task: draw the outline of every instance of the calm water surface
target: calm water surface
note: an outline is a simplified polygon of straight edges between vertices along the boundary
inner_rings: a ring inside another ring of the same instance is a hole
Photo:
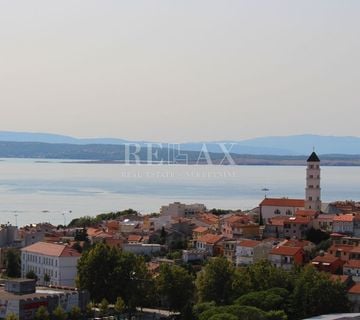
[[[0,223],[10,222],[15,225],[16,215],[19,225],[47,221],[57,224],[65,222],[62,213],[66,212],[65,217],[67,223],[74,217],[130,208],[136,209],[143,213],[157,212],[161,205],[176,201],[189,203],[198,202],[203,203],[209,208],[249,209],[258,205],[265,194],[260,190],[265,187],[270,190],[267,195],[277,197],[304,197],[305,175],[305,167],[297,166],[227,166],[139,165],[70,163],[62,163],[58,161],[42,162],[30,159],[3,159],[0,163]],[[360,201],[360,167],[322,167],[322,198],[326,201],[351,199]]]

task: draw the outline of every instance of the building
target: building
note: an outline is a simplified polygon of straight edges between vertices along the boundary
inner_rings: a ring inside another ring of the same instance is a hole
[[[296,211],[304,209],[305,204],[305,200],[301,199],[277,198],[266,198],[259,204],[260,210],[260,214],[263,219],[264,223],[270,223],[271,218],[275,217],[284,216],[290,217],[291,216],[295,216]]]
[[[338,215],[334,216],[333,221],[333,232],[337,233],[352,234],[353,234],[354,230],[354,218],[353,214],[344,214],[342,215]]]
[[[273,246],[271,242],[267,241],[244,240],[239,242],[236,248],[236,266],[245,265],[249,265],[261,260],[267,259],[268,255],[270,251]]]
[[[304,252],[302,248],[301,247],[279,246],[270,251],[268,258],[272,265],[287,270],[291,270],[294,266],[298,265],[302,265],[304,261]]]
[[[166,206],[162,206],[160,209],[160,214],[163,215],[174,217],[179,217],[192,216],[196,214],[197,213],[205,212],[207,207],[203,204],[183,204],[179,202],[175,202]]]
[[[356,282],[360,282],[360,260],[349,260],[344,264],[343,269],[343,274],[346,275],[352,276],[352,279]]]
[[[341,259],[330,254],[326,253],[322,253],[311,261],[311,263],[314,267],[320,271],[331,273],[331,274],[340,273],[342,268],[343,262]]]
[[[61,286],[75,287],[75,280],[77,273],[77,262],[80,257],[80,253],[68,246],[63,244],[56,244],[43,242],[39,242],[21,249],[21,269],[22,277],[25,278],[28,272],[32,271],[38,276],[38,284],[44,285],[47,284]]]
[[[287,219],[284,223],[284,235],[285,237],[301,239],[305,239],[307,231],[312,227],[312,221],[310,217],[307,217],[297,216],[295,217],[291,217]]]
[[[314,210],[321,211],[321,198],[320,175],[320,159],[314,151],[307,160],[306,180],[305,199],[305,209],[309,210]]]
[[[43,306],[51,313],[59,305],[63,308],[65,312],[69,312],[76,306],[85,311],[85,307],[89,299],[87,293],[80,291],[61,288],[35,287],[35,280],[25,279],[15,279],[5,281],[5,286],[0,287],[0,318],[4,319],[8,315],[11,313],[15,314],[19,320],[29,320],[33,319],[38,308]]]
[[[196,249],[199,250],[205,251],[209,256],[214,256],[219,255],[222,253],[223,249],[221,245],[222,240],[225,238],[221,235],[207,234],[197,239],[196,244]]]

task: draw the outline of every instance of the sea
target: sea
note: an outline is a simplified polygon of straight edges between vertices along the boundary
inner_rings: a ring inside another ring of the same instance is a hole
[[[100,213],[123,210],[131,208],[145,214],[159,211],[161,206],[176,201],[187,203],[204,203],[208,208],[237,209],[247,210],[258,206],[264,197],[285,197],[304,198],[306,166],[230,166],[210,165],[118,164],[89,163],[80,161],[29,159],[0,159],[0,224],[9,224],[21,226],[32,223],[49,222],[55,224],[67,224],[74,218],[86,215],[93,216]],[[360,167],[340,167],[322,167],[321,176],[322,199],[326,202],[338,200],[360,200]]]

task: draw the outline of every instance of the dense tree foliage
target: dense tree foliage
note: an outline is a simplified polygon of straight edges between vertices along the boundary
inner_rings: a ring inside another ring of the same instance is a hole
[[[329,275],[325,273],[319,272],[312,266],[306,266],[299,274],[295,281],[294,291],[292,295],[292,304],[294,311],[294,317],[298,319],[328,313],[339,313],[348,311],[349,307],[349,303],[347,299],[345,286],[338,281],[331,280]]]
[[[78,265],[78,284],[80,288],[88,290],[93,300],[99,302],[104,298],[111,303],[115,303],[118,296],[121,296],[124,300],[126,306],[132,308],[146,303],[148,296],[153,296],[152,281],[149,275],[143,258],[129,253],[122,252],[116,248],[111,248],[101,242],[89,250],[84,253],[80,259]]]
[[[196,285],[200,302],[209,301],[213,301],[218,304],[225,304],[230,302],[232,296],[233,290],[232,290],[235,271],[234,267],[231,264],[226,258],[216,258],[209,261],[209,262],[199,274],[196,281]]]
[[[163,299],[171,310],[176,311],[184,311],[185,307],[191,303],[193,299],[194,289],[193,279],[191,275],[183,268],[179,266],[173,265],[163,265],[160,270],[160,272],[156,280],[156,285],[158,293],[162,299]]]
[[[86,227],[95,226],[102,222],[102,221],[109,220],[114,220],[119,218],[122,217],[134,215],[136,216],[140,214],[136,211],[132,209],[129,209],[125,210],[116,212],[104,213],[98,215],[94,217],[90,216],[86,216],[78,218],[72,220],[68,226],[69,227],[73,227],[82,228]]]
[[[35,320],[48,320],[50,319],[50,315],[46,307],[42,306],[40,306],[37,310],[35,314]]]
[[[18,250],[14,249],[8,249],[5,256],[6,262],[6,275],[13,278],[20,277],[21,275],[21,266],[20,253]]]

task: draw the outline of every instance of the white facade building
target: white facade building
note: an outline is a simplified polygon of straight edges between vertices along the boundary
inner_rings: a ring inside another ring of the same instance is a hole
[[[299,210],[303,210],[306,202],[302,199],[277,198],[265,198],[259,205],[260,209],[260,213],[263,219],[264,223],[268,223],[271,218],[279,216],[295,216],[295,213]]]
[[[320,175],[320,160],[314,151],[310,156],[307,161],[306,179],[305,202],[305,210],[314,210],[321,211],[321,198]]]
[[[49,284],[59,286],[75,287],[75,280],[77,273],[77,263],[80,255],[77,251],[66,245],[42,242],[38,242],[22,249],[21,250],[21,269],[22,277],[26,277],[27,272],[33,271],[38,277],[38,284],[42,285]],[[47,275],[50,281],[45,281]]]

